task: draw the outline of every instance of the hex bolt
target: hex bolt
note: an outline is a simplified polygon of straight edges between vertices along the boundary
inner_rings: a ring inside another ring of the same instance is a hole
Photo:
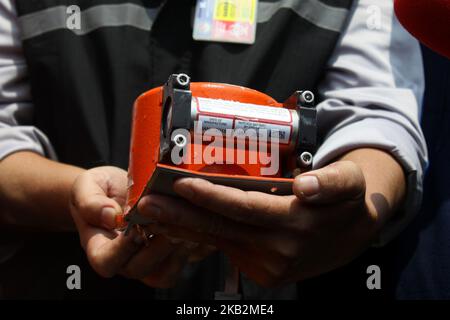
[[[310,152],[306,152],[306,151],[302,153],[301,154],[297,159],[298,165],[302,167],[308,167],[312,165],[313,160],[313,156]]]
[[[181,86],[184,87],[188,86],[190,82],[190,77],[187,75],[183,73],[179,74],[178,74],[176,78],[177,83]]]
[[[302,103],[311,104],[313,103],[315,98],[313,93],[310,91],[303,91],[301,94],[301,101]]]
[[[187,144],[187,140],[185,136],[181,134],[178,134],[173,137],[173,142],[176,143],[174,144],[180,148],[184,148]]]

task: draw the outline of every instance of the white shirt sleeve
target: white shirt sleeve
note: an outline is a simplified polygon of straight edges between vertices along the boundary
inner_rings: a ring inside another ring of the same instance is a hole
[[[404,210],[385,226],[380,237],[380,243],[385,243],[401,231],[418,210],[421,201],[423,172],[427,162],[427,154],[425,142],[418,121],[424,86],[422,60],[419,44],[400,25],[394,16],[392,0],[361,0],[355,1],[347,28],[342,35],[328,64],[324,79],[319,87],[319,93],[325,100],[318,105],[319,130],[324,140],[316,155],[314,164],[316,168],[325,165],[337,157],[353,149],[364,147],[372,147],[379,148],[391,153],[402,165],[407,175],[408,185],[406,204]],[[32,125],[33,107],[27,75],[27,68],[22,52],[14,0],[0,0],[0,160],[12,153],[21,150],[29,150],[56,159],[56,155],[52,146],[45,134]]]
[[[15,2],[10,0],[0,0],[0,160],[17,151],[32,151],[56,160],[56,155],[52,146],[45,134],[32,125],[33,117],[33,105],[30,90],[30,86],[27,75],[27,66],[23,55],[17,19],[17,15],[15,11]]]
[[[423,176],[427,161],[427,152],[425,140],[419,124],[419,118],[424,88],[424,78],[421,52],[419,43],[404,30],[395,17],[392,0],[361,0],[355,2],[349,22],[328,64],[325,77],[319,87],[319,92],[324,101],[318,105],[319,131],[324,139],[315,157],[314,167],[321,167],[347,152],[356,148],[369,147],[382,149],[390,153],[402,165],[407,177],[407,195],[404,208],[384,227],[377,245],[383,245],[398,234],[408,223],[419,209],[421,201]]]

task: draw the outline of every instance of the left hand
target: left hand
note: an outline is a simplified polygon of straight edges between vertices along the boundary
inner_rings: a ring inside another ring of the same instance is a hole
[[[166,288],[174,286],[178,278],[189,259],[193,254],[198,254],[197,250],[182,242],[174,243],[165,237],[156,235],[144,245],[144,238],[133,229],[128,236],[116,230],[117,224],[117,216],[122,214],[127,190],[127,171],[114,167],[98,167],[82,172],[73,184],[71,194],[70,209],[79,233],[81,246],[85,249],[88,260],[93,269],[100,275],[104,277],[111,277],[119,274],[129,278],[139,280],[151,287]]]
[[[274,286],[297,281],[323,273],[348,263],[368,246],[377,234],[380,224],[378,207],[366,202],[366,180],[361,168],[352,161],[338,161],[324,168],[304,174],[296,178],[293,186],[294,196],[278,196],[255,192],[246,192],[226,186],[216,185],[204,180],[188,178],[177,181],[174,186],[176,192],[186,200],[175,201],[168,197],[153,195],[143,198],[139,204],[139,211],[163,225],[171,236],[209,244],[215,246],[225,252],[236,266],[256,282],[264,286]]]

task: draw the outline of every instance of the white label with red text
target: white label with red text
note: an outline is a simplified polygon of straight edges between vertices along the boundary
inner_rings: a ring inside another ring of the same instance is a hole
[[[201,123],[203,132],[214,127],[226,135],[228,129],[236,130],[243,129],[243,134],[250,138],[256,136],[261,137],[261,130],[265,130],[265,137],[269,140],[277,131],[280,144],[289,144],[292,130],[292,116],[289,110],[281,107],[273,107],[243,103],[226,100],[202,98],[194,98],[192,103],[197,112],[197,120]]]
[[[226,100],[202,98],[194,98],[192,103],[196,103],[197,110],[201,113],[216,114],[224,116],[229,116],[238,119],[243,118],[247,120],[266,121],[271,123],[276,122],[286,123],[290,125],[292,122],[292,117],[290,112],[288,109],[277,107],[272,107]]]

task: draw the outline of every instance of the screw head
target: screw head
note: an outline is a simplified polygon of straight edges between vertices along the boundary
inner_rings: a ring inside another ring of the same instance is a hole
[[[307,167],[311,165],[312,165],[313,159],[313,155],[309,152],[303,152],[298,158],[298,164],[303,167]]]
[[[302,92],[302,98],[305,103],[313,103],[315,98],[313,93],[310,91],[306,91]]]
[[[181,148],[184,148],[187,144],[187,139],[184,135],[180,134],[178,134],[174,136],[172,140],[175,144],[177,146]]]
[[[179,85],[184,87],[188,85],[189,85],[190,81],[190,77],[187,75],[183,73],[177,75],[176,79]]]

